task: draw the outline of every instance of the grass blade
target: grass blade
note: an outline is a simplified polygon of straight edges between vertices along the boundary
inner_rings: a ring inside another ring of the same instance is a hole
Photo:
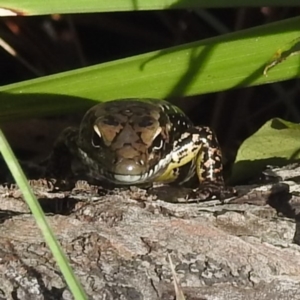
[[[212,7],[238,7],[243,6],[252,7],[275,6],[299,6],[299,0],[254,0],[250,1],[232,0],[228,1],[212,0],[163,0],[120,0],[108,1],[86,0],[73,0],[72,5],[67,1],[54,0],[50,1],[43,1],[41,5],[41,0],[10,0],[9,2],[2,0],[0,2],[0,7],[2,7],[2,12],[0,9],[0,15],[42,15],[56,13],[73,13],[96,12],[125,11],[148,10],[176,9]]]
[[[4,135],[0,129],[0,151],[8,166],[16,182],[23,194],[24,198],[30,209],[35,219],[37,225],[41,230],[46,242],[48,245],[70,289],[76,299],[80,300],[87,299],[86,295],[81,286],[70,267],[66,257],[59,245],[47,221],[40,205],[32,191],[25,176]]]

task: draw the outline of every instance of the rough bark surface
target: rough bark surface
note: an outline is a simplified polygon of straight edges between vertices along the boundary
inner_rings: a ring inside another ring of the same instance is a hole
[[[30,183],[47,213],[47,218],[69,259],[71,264],[90,299],[150,299],[175,299],[171,270],[167,255],[170,255],[186,299],[231,299],[300,299],[300,248],[298,244],[297,217],[300,198],[289,193],[288,185],[283,184],[265,187],[266,191],[253,191],[242,197],[223,203],[216,201],[196,203],[171,203],[160,200],[140,189],[128,190],[115,190],[107,194],[95,187],[80,182],[72,192],[52,192],[45,182],[41,180]],[[0,299],[73,299],[44,241],[17,188],[1,186],[0,191],[1,203],[0,222]]]

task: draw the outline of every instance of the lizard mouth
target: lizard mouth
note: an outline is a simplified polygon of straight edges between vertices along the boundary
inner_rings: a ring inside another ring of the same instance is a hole
[[[142,181],[143,181],[143,175],[126,175],[114,174],[113,177],[116,181],[125,184],[129,184],[138,183]]]
[[[164,172],[166,168],[171,161],[171,154],[167,155],[164,159],[162,159],[155,165],[147,171],[134,174],[128,174],[125,169],[121,170],[124,172],[116,172],[115,168],[107,167],[106,168],[104,164],[100,164],[94,160],[88,157],[85,152],[81,151],[82,156],[84,157],[85,161],[89,167],[87,171],[90,177],[101,180],[105,180],[115,184],[128,185],[139,184],[144,183],[151,180],[160,175]]]
[[[112,172],[105,172],[105,177],[109,180],[115,183],[124,184],[129,184],[127,185],[134,184],[144,183],[147,181],[152,179],[157,176],[164,171],[166,167],[170,162],[171,161],[170,157],[166,157],[166,158],[159,161],[153,168],[142,174],[123,174]]]

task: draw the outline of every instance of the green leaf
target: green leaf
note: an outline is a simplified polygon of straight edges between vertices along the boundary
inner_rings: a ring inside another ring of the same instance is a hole
[[[88,0],[72,0],[72,2],[56,0],[46,1],[41,2],[41,0],[13,0],[7,1],[1,0],[0,3],[1,10],[0,11],[0,15],[33,15],[54,14],[73,13],[96,12],[123,11],[150,10],[175,9],[212,7],[235,7],[244,6],[251,7],[274,6],[296,6],[299,4],[298,0],[254,0],[250,1],[236,0],[223,1],[217,0],[148,0],[116,0],[110,1]]]
[[[276,52],[280,49],[294,46],[294,42],[299,38],[300,30],[300,17],[283,21],[242,31],[179,46],[98,65],[57,74],[1,87],[0,120],[10,120],[23,117],[64,112],[77,109],[81,106],[91,105],[91,103],[85,103],[84,98],[94,101],[103,101],[120,98],[137,97],[168,98],[174,96],[185,96],[219,91],[232,88],[244,87],[293,78],[300,75],[299,56],[293,56],[269,70],[267,76],[263,76],[263,71]]]
[[[272,59],[266,67],[264,71],[264,75],[267,76],[268,72],[271,68],[273,68],[279,64],[284,62],[286,60],[296,55],[299,57],[300,53],[300,39],[298,36],[298,38],[287,45],[284,45],[284,48],[281,49],[281,48],[277,50]]]
[[[300,124],[292,123],[278,118],[274,118],[261,127],[257,132],[243,142],[238,151],[236,159],[234,164],[230,181],[230,184],[235,184],[246,180],[260,173],[267,165],[276,166],[283,166],[290,162],[298,161],[300,158]]]

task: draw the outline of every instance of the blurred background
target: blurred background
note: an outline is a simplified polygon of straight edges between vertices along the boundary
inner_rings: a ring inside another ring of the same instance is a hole
[[[185,10],[87,14],[69,15],[57,15],[33,17],[6,17],[0,19],[0,86],[42,76],[131,56],[199,40],[300,15],[300,8],[264,8],[250,8]],[[228,162],[232,161],[241,142],[253,133],[270,118],[279,117],[295,122],[300,122],[299,79],[278,83],[184,98],[169,99],[182,108],[195,124],[210,125],[216,132]],[[5,123],[2,127],[20,159],[38,160],[47,156],[55,140],[64,127],[71,125],[77,125],[84,111],[76,115],[68,116],[51,116],[41,119],[23,120]]]

